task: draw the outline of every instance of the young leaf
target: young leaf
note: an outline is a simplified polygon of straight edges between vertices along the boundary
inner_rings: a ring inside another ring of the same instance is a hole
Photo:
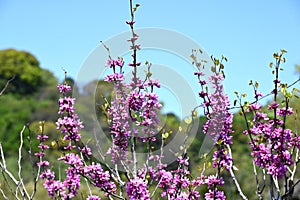
[[[287,51],[283,49],[279,50],[282,52],[280,53],[287,53]]]
[[[273,56],[276,60],[277,59],[279,58],[278,53],[274,53]]]
[[[184,120],[186,124],[190,124],[192,121],[192,119],[191,118],[188,118],[184,119]]]
[[[236,106],[237,102],[237,100],[234,100],[234,106]]]
[[[167,132],[162,134],[163,139],[167,139],[169,137],[169,133]]]

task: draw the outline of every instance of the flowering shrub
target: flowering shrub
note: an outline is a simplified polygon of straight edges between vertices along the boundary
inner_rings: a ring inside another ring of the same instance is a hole
[[[221,61],[213,57],[214,65],[208,81],[212,86],[211,90],[208,90],[202,63],[197,60],[197,51],[193,51],[192,57],[194,65],[199,69],[194,73],[199,81],[201,89],[198,96],[203,99],[203,109],[207,120],[203,128],[203,132],[213,138],[214,152],[212,156],[212,166],[215,170],[215,174],[204,175],[204,170],[199,177],[192,177],[189,170],[189,159],[185,148],[182,155],[178,156],[177,161],[178,165],[177,169],[169,170],[166,164],[162,163],[161,156],[152,155],[150,145],[157,140],[156,134],[160,121],[157,113],[161,107],[155,89],[160,88],[160,82],[151,78],[151,65],[147,63],[149,69],[144,80],[137,75],[137,68],[142,64],[137,59],[137,51],[141,49],[137,42],[139,37],[134,31],[134,13],[139,5],[132,7],[131,1],[131,20],[126,22],[130,27],[132,32],[132,37],[127,41],[131,43],[133,61],[127,65],[132,67],[132,78],[130,83],[125,83],[123,68],[125,63],[122,58],[113,59],[110,55],[106,65],[112,70],[112,74],[107,75],[104,80],[114,85],[114,92],[112,100],[106,110],[109,118],[108,123],[113,144],[106,154],[111,156],[111,161],[116,165],[115,169],[106,166],[108,170],[104,170],[101,164],[87,161],[91,161],[92,151],[86,146],[79,145],[81,136],[79,132],[83,125],[75,111],[75,99],[67,95],[71,88],[68,84],[57,85],[59,90],[63,97],[59,99],[59,111],[60,117],[57,122],[57,127],[64,136],[64,140],[69,143],[63,148],[69,152],[58,159],[69,166],[66,170],[65,181],[55,180],[54,172],[49,168],[50,163],[42,159],[48,146],[42,143],[48,138],[44,135],[37,136],[41,143],[38,147],[42,150],[36,154],[40,159],[39,166],[45,169],[39,177],[45,181],[44,186],[48,191],[49,196],[58,198],[69,199],[75,197],[80,186],[82,177],[94,186],[101,189],[108,198],[124,199],[128,198],[133,200],[144,199],[149,199],[158,191],[162,198],[173,199],[195,199],[204,198],[208,200],[221,200],[226,199],[225,194],[221,189],[224,184],[222,176],[222,170],[228,171],[234,180],[240,195],[243,199],[247,199],[235,178],[233,160],[231,149],[233,134],[232,126],[233,114],[230,110],[230,103],[222,85],[224,75],[222,62],[227,60],[223,56]],[[272,198],[281,196],[279,181],[283,176],[287,180],[291,180],[287,173],[290,166],[294,164],[292,153],[299,150],[300,138],[287,129],[285,123],[286,117],[294,113],[288,105],[292,94],[288,92],[286,84],[281,84],[278,78],[278,68],[284,52],[279,55],[275,56],[276,60],[274,87],[273,91],[274,101],[267,109],[274,112],[272,118],[262,111],[262,106],[257,103],[262,94],[257,91],[258,85],[254,84],[255,102],[242,104],[241,97],[237,94],[242,112],[245,117],[247,128],[244,132],[250,139],[251,155],[255,164],[259,167],[266,170],[266,174],[270,176],[270,194]],[[136,150],[138,143],[145,143],[147,147],[148,159],[142,167],[138,167],[138,161],[136,155]],[[285,101],[284,108],[277,103],[278,89],[284,94]],[[286,186],[285,195],[290,195],[290,191],[295,185]],[[199,187],[207,187],[206,193],[201,195]],[[101,199],[98,196],[91,194],[87,199]],[[157,163],[157,167],[149,166],[149,161]],[[249,120],[247,113],[252,113],[253,120]],[[273,192],[273,187],[277,189],[277,194]],[[260,199],[262,191],[257,191]],[[124,173],[120,172],[121,167]]]

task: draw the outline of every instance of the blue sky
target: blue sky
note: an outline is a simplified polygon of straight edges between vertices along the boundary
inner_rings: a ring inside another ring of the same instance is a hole
[[[294,66],[300,63],[300,1],[296,0],[283,1],[279,0],[227,1],[212,1],[192,0],[187,1],[155,0],[148,1],[142,0],[134,2],[142,5],[136,14],[136,28],[155,27],[164,28],[176,31],[191,38],[201,45],[209,55],[219,57],[223,54],[230,60],[226,65],[226,75],[225,88],[232,102],[234,97],[233,92],[237,91],[251,93],[248,83],[251,78],[260,82],[262,93],[268,93],[272,84],[272,76],[268,64],[272,59],[272,54],[281,49],[287,49],[287,62],[282,66],[286,69],[280,76],[284,81],[291,83],[299,77],[295,74]],[[59,0],[44,1],[34,0],[21,1],[13,0],[0,0],[0,49],[13,48],[28,51],[35,55],[41,63],[41,67],[51,70],[56,76],[62,79],[63,75],[61,68],[64,67],[72,77],[76,77],[82,64],[91,52],[98,46],[100,40],[106,41],[113,36],[128,30],[125,21],[129,19],[128,0],[95,1],[97,0],[83,1]]]

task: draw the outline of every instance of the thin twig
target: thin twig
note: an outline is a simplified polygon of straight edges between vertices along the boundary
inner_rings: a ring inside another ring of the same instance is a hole
[[[257,102],[258,101],[262,100],[263,99],[264,99],[269,96],[274,95],[273,91],[269,93],[268,94],[263,96],[257,100],[254,101],[249,104],[251,105]],[[288,88],[292,87],[294,85],[299,82],[300,82],[300,78],[298,79],[286,87]],[[240,106],[232,106],[234,107],[230,107],[229,110],[236,109],[240,108]],[[280,92],[280,90],[276,91],[279,92]]]
[[[5,195],[4,191],[0,188],[0,191],[4,199],[9,200],[9,198]]]
[[[252,161],[254,174],[255,175],[256,183],[257,193],[256,191],[259,200],[262,200],[263,199],[261,193],[262,195],[262,191],[260,190],[259,179],[258,181],[258,176],[255,163],[253,159]]]
[[[231,162],[230,167],[230,172],[229,170],[232,179],[234,182],[241,198],[245,200],[249,200],[248,199],[242,191],[242,190],[237,180],[233,171],[233,162]],[[227,145],[227,147],[230,158],[232,158],[232,152],[230,146],[231,145]]]
[[[24,126],[20,133],[20,144],[19,148],[18,165],[18,169],[19,169],[18,171],[19,183],[22,187],[21,186],[20,190],[23,190],[24,194],[22,195],[26,195],[29,200],[30,198],[30,196],[27,191],[24,184],[21,172],[22,172],[22,167],[21,163],[22,159],[22,149],[24,141],[23,140],[23,133],[25,130],[26,126]]]
[[[2,173],[4,173],[8,175],[10,179],[14,182],[15,185],[18,185],[18,181],[17,180],[10,171],[7,170],[6,166],[6,162],[3,151],[2,145],[0,142],[0,148],[2,160],[2,162],[0,162],[1,167],[2,169]],[[5,177],[4,174],[3,176]]]
[[[3,89],[1,90],[0,95],[1,96],[5,91],[10,83],[10,82],[14,80],[15,76],[12,77],[12,78],[7,81]]]

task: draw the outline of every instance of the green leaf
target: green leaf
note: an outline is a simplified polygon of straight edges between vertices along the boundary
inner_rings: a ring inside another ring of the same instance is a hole
[[[279,50],[282,52],[280,53],[287,53],[287,51],[283,49]]]
[[[274,53],[273,56],[276,60],[277,59],[279,58],[278,53]]]
[[[184,120],[186,124],[190,124],[192,121],[192,119],[190,118],[185,118]]]
[[[169,137],[169,133],[167,132],[162,134],[163,139],[167,139]]]
[[[293,92],[295,92],[299,93],[300,91],[298,88],[293,88]]]
[[[237,102],[237,100],[234,100],[234,106],[236,106]]]
[[[214,63],[217,67],[219,65],[220,61],[218,59],[214,59]]]
[[[178,127],[179,132],[181,132],[183,130],[181,126]]]
[[[189,56],[191,57],[191,59],[195,61],[196,59],[195,55],[193,54]]]

